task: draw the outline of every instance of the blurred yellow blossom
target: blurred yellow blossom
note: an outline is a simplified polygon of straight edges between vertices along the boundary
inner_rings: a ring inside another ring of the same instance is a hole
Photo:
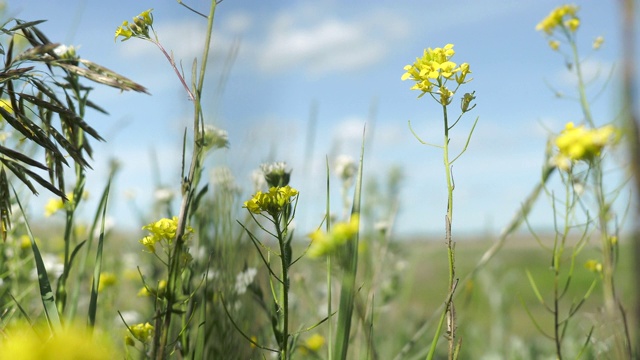
[[[359,229],[359,218],[358,214],[353,214],[349,222],[339,222],[333,225],[329,233],[326,233],[319,229],[308,235],[312,241],[308,251],[308,255],[313,258],[321,257],[321,256],[333,253],[338,248],[355,237]]]
[[[143,324],[142,323],[136,324],[129,327],[130,334],[133,335],[134,338],[143,343],[148,343],[152,339],[154,332],[154,327],[149,323],[147,322]]]
[[[591,271],[598,273],[602,272],[602,264],[596,260],[592,259],[590,260],[588,260],[585,264],[585,268]]]
[[[552,50],[557,51],[559,49],[560,43],[559,41],[555,40],[551,40],[550,42],[549,40],[549,45]]]
[[[114,286],[117,282],[117,278],[115,274],[108,272],[103,272],[105,273],[101,273],[99,279],[98,292],[101,292],[106,288]]]
[[[318,334],[314,334],[307,339],[306,340],[304,344],[304,348],[312,352],[316,352],[320,350],[324,345],[325,343],[325,339],[322,335]]]
[[[60,359],[77,360],[107,360],[123,358],[109,341],[109,337],[102,334],[89,332],[86,326],[81,326],[74,324],[67,324],[64,329],[51,336],[43,336],[49,333],[49,328],[33,327],[27,323],[5,328],[0,339],[0,359],[31,360],[56,360]]]
[[[592,46],[594,50],[596,50],[600,48],[604,42],[604,37],[602,36],[598,36],[594,41]]]
[[[560,157],[568,159],[572,161],[576,161],[580,160],[589,161],[600,155],[603,148],[607,145],[615,143],[619,137],[618,131],[612,125],[608,125],[595,129],[588,129],[583,125],[576,127],[572,121],[566,124],[565,129],[555,138],[555,143],[558,148]]]
[[[548,16],[544,18],[541,22],[537,24],[535,29],[538,31],[543,31],[548,35],[552,35],[556,28],[560,27],[564,27],[573,32],[575,32],[580,24],[576,14],[579,8],[575,5],[563,5],[552,10]]]

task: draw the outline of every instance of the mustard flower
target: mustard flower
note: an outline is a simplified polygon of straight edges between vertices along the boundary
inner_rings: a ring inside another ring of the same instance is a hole
[[[586,262],[584,266],[585,266],[585,268],[593,272],[599,273],[602,272],[602,264],[596,260],[592,259]]]
[[[137,340],[145,344],[152,340],[154,332],[154,326],[147,322],[143,324],[142,323],[136,324],[129,327],[130,334],[134,336]]]
[[[116,41],[118,37],[123,37],[122,41],[125,41],[129,39],[133,36],[144,38],[149,38],[149,29],[153,24],[153,16],[151,13],[153,9],[149,9],[141,13],[133,18],[133,23],[129,23],[128,21],[123,21],[122,25],[116,29],[114,41]]]
[[[583,125],[576,127],[572,121],[566,124],[565,128],[555,140],[560,156],[575,161],[582,160],[589,161],[598,156],[606,145],[615,143],[617,140],[617,131],[612,125],[608,125],[595,129],[586,129]]]
[[[128,21],[123,21],[122,25],[116,29],[115,33],[114,42],[115,42],[120,36],[124,38],[120,41],[125,41],[132,37],[133,33],[129,26],[129,25]]]
[[[454,62],[451,59],[455,53],[453,44],[448,44],[441,48],[431,48],[425,49],[421,58],[417,58],[413,64],[404,66],[405,73],[401,77],[402,81],[410,79],[416,82],[410,89],[422,91],[418,98],[422,97],[424,94],[438,92],[448,100],[448,95],[453,93],[449,91],[436,91],[436,89],[440,90],[445,82],[453,77],[459,85],[463,83],[467,82],[466,77],[470,72],[469,63],[464,63],[459,66]],[[442,102],[442,104],[448,104],[448,102]]]
[[[556,28],[560,27],[564,27],[572,32],[576,31],[579,25],[579,20],[577,17],[578,6],[574,5],[562,5],[551,11],[550,14],[535,26],[536,31],[543,31],[548,35],[552,35]]]
[[[353,214],[349,222],[339,222],[333,225],[330,232],[326,233],[319,229],[308,235],[312,241],[308,251],[308,255],[313,258],[317,258],[326,255],[334,253],[337,249],[347,242],[355,237],[359,230],[359,215]]]
[[[139,242],[149,249],[151,252],[155,252],[155,244],[159,242],[164,242],[167,244],[171,244],[176,236],[178,221],[178,217],[174,216],[172,219],[164,218],[149,224],[142,227],[143,230],[148,230],[150,234],[142,238]],[[193,233],[193,229],[191,227],[187,227],[184,236],[186,241],[189,235]]]
[[[4,328],[3,335],[0,339],[0,359],[41,360],[73,359],[104,360],[123,358],[109,340],[109,336],[97,333],[93,334],[87,330],[87,327],[76,324],[69,324],[53,336],[41,336],[49,333],[49,329],[38,326],[34,329],[32,325],[25,323]]]
[[[65,201],[60,198],[51,198],[45,206],[45,217],[48,217],[65,208]],[[66,204],[73,204],[74,198],[73,193],[67,193],[66,196],[67,200]]]
[[[314,353],[319,351],[324,345],[326,341],[324,337],[322,335],[318,334],[314,334],[305,340],[303,347],[304,350],[314,352]]]
[[[556,51],[558,50],[560,46],[560,42],[556,40],[552,40],[550,41],[549,42],[549,46],[552,50]]]
[[[114,286],[117,282],[117,278],[115,274],[107,272],[103,273],[101,273],[99,279],[98,292],[101,292],[106,288]]]
[[[298,194],[297,190],[288,185],[283,187],[271,187],[268,193],[264,193],[259,191],[249,200],[244,203],[243,207],[247,208],[251,213],[258,214],[265,212],[269,213],[273,217],[277,216],[288,206],[294,201]]]

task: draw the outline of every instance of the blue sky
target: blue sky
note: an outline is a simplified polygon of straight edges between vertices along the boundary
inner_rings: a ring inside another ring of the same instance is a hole
[[[441,142],[441,119],[438,105],[427,97],[418,99],[409,82],[402,82],[403,67],[422,54],[423,48],[455,44],[454,62],[469,62],[474,80],[462,90],[476,92],[478,106],[453,130],[452,145],[460,147],[476,115],[480,119],[467,153],[454,165],[456,183],[454,228],[466,233],[497,232],[505,225],[538,179],[549,129],[558,133],[567,121],[581,121],[577,102],[556,99],[550,85],[571,97],[574,80],[566,71],[562,55],[551,51],[534,26],[561,2],[548,0],[508,2],[494,0],[478,1],[464,0],[446,8],[441,1],[289,1],[225,0],[217,7],[212,59],[209,65],[209,87],[203,95],[207,121],[228,131],[231,147],[211,165],[229,166],[248,197],[251,193],[250,174],[262,162],[272,160],[286,161],[293,170],[292,185],[300,189],[300,226],[305,231],[317,225],[324,208],[324,158],[344,154],[358,157],[362,131],[372,104],[376,104],[375,121],[367,124],[373,134],[365,163],[366,176],[384,178],[391,166],[400,166],[405,174],[396,231],[405,234],[441,234],[446,204],[444,175],[440,150],[418,144],[408,128],[407,120],[426,141]],[[153,96],[97,87],[93,100],[111,113],[109,117],[93,112],[86,118],[108,141],[95,146],[95,161],[89,181],[96,195],[108,170],[107,161],[115,156],[122,164],[111,212],[120,225],[139,227],[124,194],[133,194],[139,207],[149,206],[154,182],[149,158],[152,149],[160,160],[162,181],[178,190],[181,135],[190,120],[191,104],[164,57],[153,45],[136,39],[121,43],[112,41],[116,26],[144,10],[154,8],[155,28],[162,43],[189,72],[194,58],[200,56],[206,22],[172,1],[23,0],[9,3],[8,14],[26,20],[48,19],[40,26],[52,41],[80,47],[77,53],[145,85]],[[588,76],[606,77],[620,55],[618,20],[616,2],[581,2],[579,42],[587,58],[584,66]],[[602,123],[610,121],[615,113],[616,73],[608,90],[598,97],[594,107],[595,118]],[[308,119],[313,103],[317,106],[317,128],[311,161],[305,164]],[[236,41],[240,45],[223,94],[215,94],[227,55]],[[530,220],[534,226],[548,227],[552,221],[547,204],[541,202]],[[591,54],[591,41],[600,34],[606,39],[602,50]],[[186,2],[206,14],[206,0]]]

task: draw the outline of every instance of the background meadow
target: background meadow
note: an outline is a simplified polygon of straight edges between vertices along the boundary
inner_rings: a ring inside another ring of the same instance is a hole
[[[610,208],[601,218],[613,224],[602,246],[595,225],[600,210],[589,213],[590,200],[562,203],[555,196],[563,191],[580,195],[579,185],[590,189],[591,165],[574,178],[557,175],[544,190],[517,231],[505,233],[551,160],[546,154],[549,139],[564,129],[566,123],[584,121],[576,91],[579,83],[562,52],[554,52],[535,26],[559,3],[553,0],[518,3],[463,1],[451,8],[436,2],[395,1],[391,3],[224,0],[217,5],[198,120],[228,132],[228,146],[212,146],[199,162],[183,249],[168,239],[157,240],[155,257],[139,240],[162,233],[153,223],[180,214],[185,164],[201,145],[194,135],[193,105],[164,55],[151,42],[134,39],[114,42],[114,31],[124,20],[153,7],[153,29],[191,85],[193,58],[201,58],[208,20],[171,1],[59,1],[23,0],[4,4],[4,19],[47,20],[37,26],[53,41],[76,47],[76,53],[143,85],[150,94],[118,90],[93,83],[90,99],[108,112],[109,116],[88,108],[84,118],[106,141],[95,141],[83,199],[70,228],[68,212],[44,213],[54,196],[42,188],[38,197],[21,188],[20,197],[53,286],[62,273],[61,256],[69,242],[80,249],[69,277],[70,304],[59,312],[64,323],[92,313],[92,273],[102,273],[94,329],[105,332],[119,355],[129,358],[342,358],[332,352],[344,327],[337,315],[326,320],[331,311],[343,312],[341,288],[351,273],[338,254],[332,264],[308,255],[310,233],[326,225],[327,213],[335,224],[359,212],[357,276],[353,276],[353,319],[344,358],[381,359],[444,358],[515,359],[559,359],[557,343],[540,333],[553,333],[554,320],[540,299],[570,313],[563,329],[562,354],[572,358],[630,358],[635,333],[633,248],[630,238],[634,218],[629,159],[624,144],[606,150],[604,191]],[[454,165],[456,209],[453,231],[457,288],[447,281],[448,255],[442,226],[448,200],[441,150],[418,143],[408,125],[428,142],[441,143],[441,112],[431,99],[421,99],[400,76],[426,47],[440,47],[455,43],[455,61],[471,63],[473,81],[464,85],[464,91],[475,91],[475,108],[457,124],[451,147],[464,148],[467,133],[474,131],[467,151]],[[595,127],[622,119],[620,17],[615,3],[579,3],[580,28],[576,39]],[[5,242],[0,291],[3,330],[11,340],[10,325],[24,316],[31,324],[46,323],[30,243],[21,220],[11,241]],[[278,222],[288,230],[280,238],[267,235],[270,219],[243,209],[258,190],[259,165],[282,161],[291,172],[290,185],[299,192]],[[603,270],[587,263],[604,255],[601,247],[611,243],[616,300],[626,308],[622,318],[611,319],[603,299]],[[445,349],[446,335],[433,335],[448,291],[455,300],[460,352]],[[176,308],[167,346],[159,332],[167,302]],[[292,236],[294,263],[278,263],[286,237]],[[290,315],[286,352],[277,341],[284,312]],[[101,215],[101,196],[113,174],[106,211]],[[623,323],[631,329],[622,341],[610,329]],[[154,323],[156,334],[132,329],[132,324]],[[210,3],[184,3],[206,14]],[[279,277],[290,278],[290,290],[279,290]],[[605,42],[596,52],[591,46],[597,36],[604,36]],[[432,338],[441,340],[437,352],[428,354]],[[357,162],[362,154],[364,163],[359,184]],[[561,204],[575,204],[563,219]],[[68,170],[68,187],[74,187],[73,170]],[[77,245],[92,234],[94,245]],[[287,310],[273,310],[286,298]],[[175,271],[174,262],[192,264]],[[165,284],[175,275],[176,290]],[[564,295],[552,294],[566,282]],[[295,220],[288,223],[289,210],[295,209]],[[150,344],[164,343],[160,352]]]

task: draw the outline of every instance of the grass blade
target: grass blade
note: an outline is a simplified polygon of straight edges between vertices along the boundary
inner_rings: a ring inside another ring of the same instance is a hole
[[[36,268],[38,276],[39,287],[44,310],[50,328],[54,333],[62,331],[62,327],[59,314],[57,309],[53,292],[48,277],[44,263],[32,232],[22,205],[14,188],[12,187],[17,204],[23,216],[25,228],[29,237],[36,264]]]

